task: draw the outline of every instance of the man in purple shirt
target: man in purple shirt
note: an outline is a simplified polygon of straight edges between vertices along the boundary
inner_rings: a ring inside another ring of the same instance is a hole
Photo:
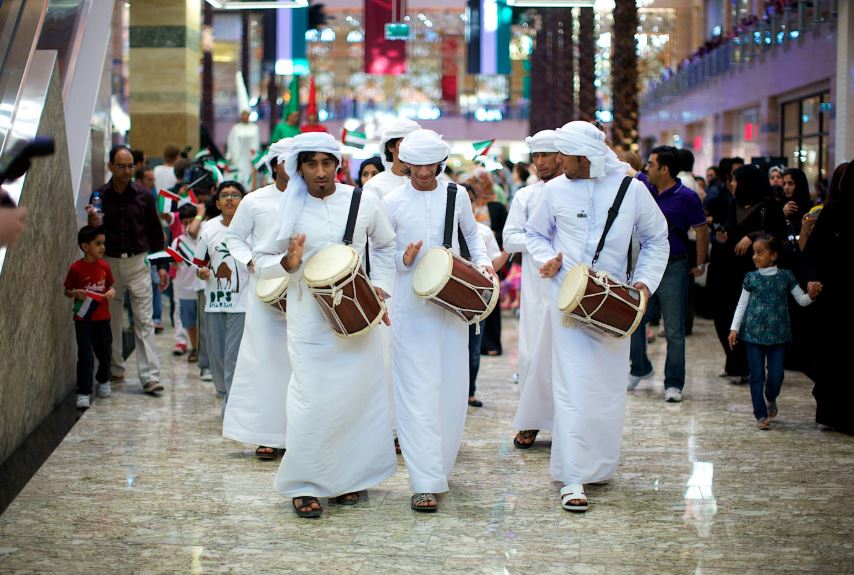
[[[685,322],[688,299],[689,275],[699,276],[707,259],[708,249],[708,227],[699,197],[694,191],[684,186],[677,177],[680,170],[680,162],[675,147],[662,146],[652,149],[647,165],[648,175],[638,174],[638,178],[647,185],[668,222],[669,231],[670,257],[661,282],[656,292],[651,296],[659,304],[665,328],[667,347],[664,378],[665,400],[669,402],[681,402],[685,379]],[[653,367],[647,355],[646,324],[650,318],[644,317],[640,325],[631,337],[631,367],[628,389],[634,390],[642,379],[650,377],[653,373]],[[688,232],[693,228],[696,233],[696,258],[697,266],[688,270],[690,243]]]
[[[102,214],[97,213],[90,204],[87,208],[89,226],[103,226],[106,242],[105,261],[109,264],[114,277],[117,297],[110,303],[111,325],[113,340],[111,382],[116,383],[124,381],[125,369],[122,353],[122,311],[125,289],[129,292],[134,321],[134,329],[139,377],[145,393],[153,394],[164,389],[160,381],[160,363],[156,348],[152,315],[153,299],[150,270],[146,257],[148,253],[164,250],[164,237],[152,193],[131,181],[135,166],[131,151],[125,146],[116,146],[110,152],[108,166],[113,176],[105,185],[97,189],[102,202]],[[169,279],[166,264],[158,267],[159,286],[161,291],[168,287]],[[101,396],[109,395],[109,390]]]

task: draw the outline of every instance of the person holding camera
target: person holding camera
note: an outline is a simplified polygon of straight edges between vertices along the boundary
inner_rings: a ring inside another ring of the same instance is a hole
[[[112,351],[111,381],[115,383],[124,381],[125,369],[122,348],[122,308],[125,290],[129,291],[134,320],[134,330],[139,378],[145,393],[153,394],[164,389],[160,381],[160,362],[156,349],[152,316],[153,299],[147,253],[164,250],[164,237],[152,193],[131,181],[135,167],[131,151],[127,146],[119,145],[110,150],[108,167],[112,175],[111,179],[92,194],[99,194],[103,206],[100,214],[91,204],[86,206],[89,226],[103,226],[106,240],[105,259],[113,273],[117,297],[110,302],[111,328],[113,342]],[[159,287],[162,292],[169,285],[168,265],[158,266]]]

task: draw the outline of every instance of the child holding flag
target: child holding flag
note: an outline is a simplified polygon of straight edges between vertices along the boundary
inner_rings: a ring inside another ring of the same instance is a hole
[[[187,203],[178,210],[178,217],[185,231],[174,239],[171,248],[182,256],[184,261],[175,263],[176,275],[173,284],[178,305],[180,322],[187,334],[189,340],[190,350],[188,361],[192,363],[198,362],[198,353],[199,345],[197,323],[198,308],[197,303],[197,290],[201,287],[196,275],[197,268],[192,264],[195,254],[198,237],[198,229],[191,225],[197,214],[197,207]]]
[[[109,305],[106,301],[115,298],[114,282],[110,267],[102,258],[105,251],[105,235],[102,229],[85,225],[78,233],[78,245],[84,254],[83,258],[72,263],[64,282],[65,296],[74,299],[74,320],[78,351],[77,374],[77,408],[89,408],[93,385],[94,358],[98,359],[98,368],[94,378],[98,381],[98,397],[107,397],[111,394],[110,369],[112,342]]]

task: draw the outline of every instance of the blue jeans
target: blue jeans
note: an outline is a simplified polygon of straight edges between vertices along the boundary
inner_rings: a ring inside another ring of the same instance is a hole
[[[484,321],[480,321],[480,333],[475,334],[477,324],[473,324],[469,325],[469,341],[468,345],[469,349],[469,396],[472,397],[475,395],[476,387],[476,381],[479,370],[481,355],[481,346],[483,338]]]
[[[749,370],[749,382],[754,414],[757,420],[768,417],[766,401],[775,401],[779,395],[784,377],[785,344],[773,345],[762,345],[745,342],[745,346]],[[767,362],[767,378],[766,375],[766,360]]]
[[[653,368],[647,354],[646,326],[651,318],[650,311],[654,309],[656,303],[660,311],[666,332],[667,349],[664,384],[666,388],[674,387],[680,390],[684,388],[685,378],[685,310],[687,303],[689,277],[687,259],[670,260],[665,270],[660,285],[652,297],[642,321],[631,337],[630,355],[632,375],[639,376],[647,375]]]

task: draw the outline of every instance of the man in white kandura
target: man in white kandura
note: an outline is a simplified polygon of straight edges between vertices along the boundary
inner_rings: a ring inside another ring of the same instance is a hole
[[[554,412],[551,363],[552,341],[549,314],[551,301],[549,280],[542,278],[526,246],[525,225],[541,198],[545,183],[560,175],[554,130],[544,130],[526,139],[535,166],[540,179],[537,183],[519,189],[514,196],[503,232],[504,250],[522,254],[522,278],[518,341],[518,376],[519,402],[513,424],[518,431],[513,443],[519,450],[532,447],[539,431],[552,431]]]
[[[287,321],[284,313],[259,299],[256,294],[257,275],[252,258],[252,249],[258,246],[264,238],[277,232],[279,227],[278,208],[280,198],[288,183],[288,177],[285,171],[285,161],[294,140],[287,138],[270,145],[266,162],[275,182],[247,195],[240,204],[226,235],[226,244],[233,257],[250,268],[249,294],[242,342],[223,422],[223,436],[237,441],[258,445],[255,454],[260,459],[276,459],[276,449],[285,449],[287,390],[291,369],[287,351]],[[274,272],[281,276],[287,275],[277,261]]]
[[[260,131],[258,125],[250,121],[250,111],[247,104],[240,111],[240,121],[231,128],[227,140],[227,147],[226,154],[227,158],[237,170],[237,176],[240,182],[250,190],[253,181],[254,169],[252,162],[261,147]]]
[[[364,188],[373,192],[381,199],[398,187],[405,185],[408,180],[405,174],[405,167],[399,158],[399,147],[404,137],[414,131],[420,129],[420,124],[408,119],[399,119],[383,132],[379,144],[380,156],[386,171],[379,173],[366,183]]]
[[[307,133],[296,136],[284,165],[290,180],[279,205],[280,228],[252,252],[258,277],[273,277],[282,271],[289,272],[287,345],[292,369],[287,398],[287,449],[274,482],[279,493],[291,498],[297,514],[302,517],[320,517],[322,510],[318,497],[335,497],[338,504],[351,505],[359,502],[360,492],[392,476],[396,467],[379,336],[375,329],[356,337],[344,338],[335,335],[303,278],[304,263],[326,246],[342,244],[354,187],[334,182],[341,159],[340,144],[327,133]],[[352,244],[364,262],[366,250],[370,249],[370,278],[380,297],[391,294],[394,281],[394,233],[379,199],[372,192],[363,192]]]
[[[452,471],[461,440],[467,408],[468,372],[468,326],[457,317],[415,295],[412,282],[414,270],[420,260],[419,255],[443,244],[448,183],[436,180],[443,169],[449,153],[448,146],[437,133],[429,130],[417,130],[407,135],[399,146],[399,159],[404,163],[409,174],[408,183],[387,195],[384,202],[397,238],[395,295],[392,301],[392,358],[397,431],[413,492],[411,508],[417,511],[436,511],[437,502],[434,494],[448,492],[448,476]],[[458,188],[454,205],[452,250],[459,255],[458,225],[469,248],[472,262],[494,274],[465,189]]]
[[[629,338],[619,339],[595,332],[577,322],[564,325],[562,313],[555,304],[560,286],[569,269],[579,263],[591,265],[611,207],[628,168],[604,143],[605,135],[589,122],[574,121],[557,130],[555,141],[563,173],[546,184],[541,200],[528,221],[526,237],[528,249],[544,277],[551,278],[551,320],[553,344],[552,360],[555,416],[551,457],[551,473],[554,479],[565,484],[560,491],[562,507],[570,511],[586,511],[589,506],[583,484],[600,483],[611,478],[618,466],[626,400],[625,387],[629,357]],[[657,289],[668,260],[667,225],[659,207],[641,182],[632,180],[595,267],[622,282],[626,277],[628,249],[634,229],[641,245],[632,281],[635,287],[649,294]]]

